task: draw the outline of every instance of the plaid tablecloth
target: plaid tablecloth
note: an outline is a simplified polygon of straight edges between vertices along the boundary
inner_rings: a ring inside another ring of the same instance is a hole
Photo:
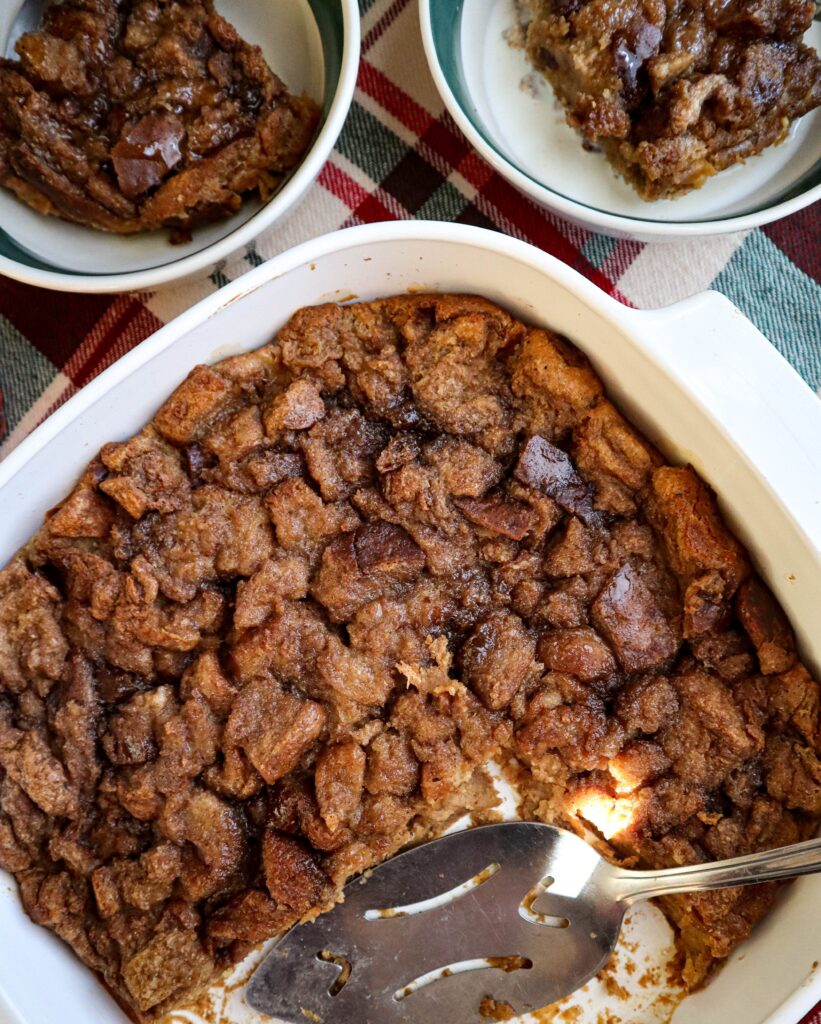
[[[9,451],[45,416],[119,356],[190,305],[267,258],[306,239],[343,226],[398,217],[449,220],[503,230],[551,252],[621,300],[644,309],[665,305],[709,287],[720,290],[736,302],[817,391],[821,386],[821,205],[760,230],[703,241],[649,245],[615,240],[577,228],[545,213],[499,176],[473,151],[445,111],[427,67],[420,38],[416,0],[360,0],[363,42],[358,88],[352,110],[335,152],[299,209],[219,272],[182,287],[174,285],[151,294],[98,297],[47,294],[0,278],[0,458]]]
[[[643,308],[659,307],[707,288],[723,291],[750,317],[815,390],[821,391],[821,205],[760,230],[701,241],[647,246],[590,233],[548,215],[499,177],[470,147],[446,113],[424,61],[415,0],[361,0],[363,48],[358,87],[352,110],[335,152],[298,211],[218,272],[183,286],[172,286],[150,294],[98,297],[47,293],[0,278],[0,457],[8,453],[40,421],[109,364],[184,309],[262,261],[306,239],[343,226],[397,218],[449,220],[497,229],[531,242],[565,261],[621,301]],[[801,1023],[821,1024],[821,1004]]]

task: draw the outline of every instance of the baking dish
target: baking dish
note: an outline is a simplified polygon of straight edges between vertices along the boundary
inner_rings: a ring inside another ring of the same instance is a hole
[[[618,404],[674,459],[692,462],[718,492],[726,513],[790,615],[809,664],[821,668],[817,615],[821,600],[821,405],[798,376],[730,302],[710,292],[661,311],[640,312],[621,306],[575,272],[539,250],[496,233],[455,225],[406,222],[357,227],[314,240],[271,260],[193,308],[120,360],[59,410],[0,464],[0,565],[38,526],[45,511],[61,498],[102,443],[136,432],[195,363],[209,362],[265,343],[298,306],[324,301],[366,299],[407,290],[474,291],[495,300],[525,320],[546,324],[570,337],[591,358]],[[706,990],[684,1000],[673,1018],[675,1024],[719,1024],[732,1019],[751,1024],[794,1024],[821,996],[821,974],[811,965],[821,959],[821,937],[816,926],[821,905],[821,878],[807,878],[787,889],[776,909]],[[0,1021],[4,1023],[118,1024],[126,1019],[87,970],[53,936],[30,923],[21,912],[11,879],[0,879]],[[658,1020],[620,1001],[597,1005],[637,1024]],[[240,1024],[255,1018],[231,1013],[222,1018]],[[650,921],[640,939],[649,943]]]

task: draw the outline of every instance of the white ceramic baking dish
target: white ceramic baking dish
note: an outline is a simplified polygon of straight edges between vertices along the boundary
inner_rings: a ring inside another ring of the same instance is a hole
[[[530,246],[496,233],[454,225],[406,222],[357,227],[313,240],[266,263],[197,305],[116,363],[46,421],[0,465],[0,565],[4,563],[38,526],[45,512],[61,498],[102,443],[136,432],[193,365],[262,345],[301,305],[425,289],[477,292],[494,299],[524,319],[549,326],[569,336],[590,357],[617,401],[673,459],[692,462],[721,495],[723,507],[791,616],[809,663],[821,669],[821,404],[789,366],[730,302],[711,292],[657,312],[638,312],[620,305],[562,263]],[[674,1024],[796,1024],[821,996],[821,976],[812,966],[821,959],[821,877],[803,879],[787,890],[775,911],[703,992],[685,999],[674,1015]],[[56,938],[24,918],[11,880],[0,873],[0,1024],[123,1024],[124,1016],[91,975]],[[632,1024],[648,1024],[659,1019],[627,1004],[604,1002],[576,1020],[593,1022],[604,1008]],[[221,1019],[242,1024],[250,1018],[231,1011]],[[640,940],[650,943],[651,921]]]

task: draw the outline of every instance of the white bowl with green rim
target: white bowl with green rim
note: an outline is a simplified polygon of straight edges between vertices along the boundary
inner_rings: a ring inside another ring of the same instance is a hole
[[[821,108],[796,122],[784,143],[715,176],[700,189],[674,200],[644,201],[609,165],[601,152],[586,152],[577,133],[569,127],[547,81],[530,64],[523,49],[512,46],[504,36],[516,23],[515,0],[420,0],[420,17],[425,53],[438,89],[452,117],[474,147],[505,178],[540,205],[585,228],[641,241],[670,240],[749,230],[797,212],[821,198]],[[815,21],[804,41],[821,50],[821,23]]]
[[[227,219],[195,229],[191,241],[171,246],[167,230],[122,237],[38,214],[0,187],[0,273],[25,283],[63,291],[91,293],[144,290],[209,271],[253,241],[293,209],[316,178],[336,143],[352,101],[359,64],[360,32],[358,0],[215,0],[215,5],[247,41],[259,44],[269,64],[295,94],[306,92],[322,105],[321,119],[311,144],[300,162],[266,203],[249,197],[238,213]],[[32,26],[45,2],[25,4],[20,0],[0,0],[0,53],[10,53],[19,32]]]

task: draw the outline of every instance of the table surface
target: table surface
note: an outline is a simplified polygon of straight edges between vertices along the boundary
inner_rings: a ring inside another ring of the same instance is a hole
[[[711,239],[649,245],[615,240],[576,227],[543,211],[492,170],[471,148],[446,112],[428,70],[421,43],[416,0],[359,0],[362,19],[362,59],[353,107],[335,151],[299,209],[217,272],[191,282],[140,295],[93,296],[47,293],[0,277],[0,458],[7,454],[46,416],[108,365],[189,306],[268,258],[300,242],[338,228],[373,221],[414,218],[453,221],[500,230],[534,244],[569,264],[617,299],[641,308],[659,307],[711,287],[729,296],[797,369],[812,389],[821,392],[821,204],[765,228]],[[821,1024],[821,1003],[800,1023]]]

